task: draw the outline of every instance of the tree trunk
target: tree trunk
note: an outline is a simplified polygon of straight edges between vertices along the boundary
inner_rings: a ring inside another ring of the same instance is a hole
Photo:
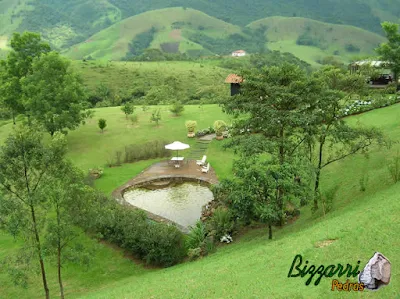
[[[43,285],[45,292],[46,299],[50,298],[47,282],[44,263],[42,256],[41,249],[41,245],[39,235],[37,228],[36,218],[34,208],[32,205],[30,205],[32,221],[33,221],[33,227],[35,236],[37,251],[39,259],[41,270]]]
[[[58,254],[57,258],[58,268],[58,279],[60,291],[60,295],[61,299],[64,299],[64,292],[62,280],[61,273],[61,246],[59,241],[58,243]]]
[[[271,223],[268,224],[269,234],[269,239],[272,239],[272,227]]]
[[[16,125],[15,115],[13,111],[12,114],[13,124]]]
[[[57,258],[58,276],[58,280],[59,284],[60,294],[61,299],[64,299],[64,292],[62,280],[61,271],[61,254],[62,250],[61,243],[61,235],[60,231],[61,227],[60,212],[60,207],[58,203],[56,204],[57,222],[58,230],[57,239],[58,237],[57,244]]]
[[[283,200],[284,190],[280,187],[277,186],[277,202],[279,210],[279,221],[278,219],[279,226],[283,226],[284,224],[283,212],[284,206]],[[279,146],[279,159],[280,165],[283,165],[285,156],[283,141],[284,135],[284,130],[283,125],[280,130],[280,139],[281,143]]]
[[[314,189],[314,204],[313,209],[315,212],[318,208],[319,187],[320,181],[320,176],[322,165],[323,153],[323,149],[326,137],[327,136],[321,136],[320,141],[319,148],[318,165],[316,171],[316,175]]]

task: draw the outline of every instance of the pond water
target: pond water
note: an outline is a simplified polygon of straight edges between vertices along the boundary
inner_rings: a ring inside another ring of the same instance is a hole
[[[213,199],[213,194],[209,188],[196,183],[184,183],[179,185],[151,191],[143,188],[138,188],[130,190],[124,193],[124,197],[125,201],[132,205],[170,220],[186,228],[195,224],[200,219],[202,207]]]

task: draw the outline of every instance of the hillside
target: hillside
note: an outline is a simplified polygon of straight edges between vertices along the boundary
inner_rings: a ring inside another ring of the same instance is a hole
[[[255,29],[262,27],[266,28],[265,35],[268,41],[267,47],[272,50],[278,50],[284,52],[290,52],[308,63],[313,64],[327,56],[334,56],[339,60],[346,62],[353,56],[366,55],[373,55],[376,47],[385,40],[382,36],[351,26],[329,24],[309,19],[301,18],[270,17],[249,24],[248,27]]]
[[[147,12],[124,20],[92,36],[84,42],[74,46],[66,52],[66,55],[74,59],[80,59],[87,56],[97,59],[99,58],[117,60],[125,57],[129,49],[129,43],[136,37],[141,34],[148,32],[154,27],[156,33],[151,37],[149,47],[154,48],[158,48],[164,44],[171,43],[175,44],[180,52],[187,52],[191,50],[203,50],[202,46],[191,41],[184,37],[191,34],[192,32],[201,30],[206,36],[222,38],[234,33],[242,32],[239,27],[214,18],[196,10],[179,8],[170,8],[161,10]]]
[[[387,169],[387,159],[395,154],[399,148],[398,144],[389,150],[373,148],[367,160],[360,155],[350,157],[327,168],[322,177],[324,189],[340,186],[334,202],[334,210],[325,216],[311,215],[308,207],[302,208],[300,218],[295,222],[275,231],[273,240],[267,240],[266,228],[255,229],[242,236],[234,236],[234,244],[220,246],[216,253],[194,262],[189,262],[165,269],[147,269],[131,260],[120,251],[85,237],[84,241],[89,245],[92,251],[92,260],[88,269],[83,265],[67,264],[63,272],[68,298],[242,298],[364,298],[395,298],[400,288],[400,269],[393,266],[391,284],[376,292],[350,293],[339,293],[330,291],[331,279],[323,278],[318,286],[305,285],[306,277],[288,278],[288,273],[295,254],[301,254],[314,265],[349,264],[355,265],[359,259],[363,267],[375,251],[380,251],[390,259],[392,265],[400,264],[400,258],[397,252],[400,244],[396,234],[400,229],[398,218],[400,185],[390,181]],[[167,135],[173,140],[187,133],[183,124],[185,119],[198,119],[201,128],[218,118],[228,120],[217,105],[206,105],[203,112],[198,106],[188,106],[181,118],[172,117],[168,112],[168,107],[163,106],[163,125],[158,129],[148,122],[149,112],[138,109],[139,129],[130,125],[118,107],[96,109],[96,118],[103,117],[109,121],[108,133],[99,134],[95,119],[83,126],[68,135],[69,157],[84,169],[93,165],[102,165],[107,160],[107,153],[117,145],[121,146],[154,138]],[[352,124],[376,125],[394,140],[400,139],[400,128],[398,124],[400,104],[348,118]],[[154,161],[150,160],[111,168],[105,168],[104,176],[95,183],[103,190],[109,192],[140,172]],[[0,272],[0,292],[6,298],[43,298],[39,275],[31,275],[31,285],[26,289],[13,286],[6,273]],[[212,142],[207,152],[212,164],[231,171],[233,154],[222,150],[222,142]],[[13,253],[19,244],[10,236],[0,232],[0,258]],[[56,269],[50,264],[52,296],[57,294]],[[365,191],[360,191],[359,180],[362,175],[367,175],[369,180]],[[2,126],[0,141],[11,130],[13,125],[9,123]],[[320,243],[327,240],[334,242]]]
[[[303,17],[331,23],[352,25],[374,32],[381,33],[380,23],[385,20],[397,21],[400,14],[400,0],[370,0],[366,1],[358,0],[325,0],[321,1],[317,0],[304,1],[300,0],[275,0],[265,1],[259,0],[235,1],[220,0],[216,1],[206,0],[199,1],[195,0],[156,0],[152,1],[142,0],[133,1],[119,0],[21,0],[17,1],[11,0],[0,0],[0,35],[10,35],[14,30],[21,31],[27,30],[40,32],[56,46],[60,48],[64,48],[87,39],[91,35],[123,19],[152,10],[181,6],[199,10],[209,15],[233,24],[244,26],[256,20],[270,16]]]
[[[325,57],[334,56],[336,60],[346,63],[354,56],[373,55],[376,47],[385,40],[382,36],[353,26],[331,24],[303,18],[270,17],[256,21],[243,28],[216,19],[196,10],[179,8],[169,8],[144,13],[124,20],[94,35],[84,42],[70,48],[65,54],[72,59],[81,59],[85,57],[90,57],[94,59],[104,59],[119,60],[139,55],[146,48],[158,49],[170,53],[185,53],[190,56],[207,55],[228,55],[232,50],[243,49],[251,53],[259,52],[267,49],[288,52],[313,65],[320,63]]]

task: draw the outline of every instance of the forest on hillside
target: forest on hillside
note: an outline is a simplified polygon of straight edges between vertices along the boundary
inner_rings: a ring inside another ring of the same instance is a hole
[[[13,2],[2,0],[0,6],[4,12],[0,16],[6,21],[2,33],[10,34],[15,28],[19,31],[34,31],[51,36],[56,32],[62,32],[62,41],[58,41],[60,47],[66,47],[80,42],[97,32],[125,18],[151,10],[179,6],[196,9],[212,16],[233,24],[244,26],[256,20],[270,16],[304,17],[332,23],[353,25],[373,32],[382,33],[380,25],[382,21],[378,15],[395,20],[400,16],[400,0],[371,0],[367,2],[359,0],[271,0],[267,1],[257,0],[237,1],[217,0],[213,1],[207,0],[155,0],[151,1],[143,0],[132,1],[126,0],[112,0],[102,1],[88,0],[84,1],[74,0],[38,0]],[[53,36],[54,40],[59,36]],[[20,23],[17,28],[15,24]]]

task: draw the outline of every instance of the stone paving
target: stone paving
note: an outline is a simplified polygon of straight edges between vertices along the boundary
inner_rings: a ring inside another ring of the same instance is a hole
[[[214,170],[211,165],[208,173],[203,173],[201,170],[201,166],[196,165],[196,160],[185,160],[181,163],[181,167],[176,168],[173,163],[168,160],[166,161],[162,161],[154,164],[149,167],[123,185],[114,190],[112,194],[114,198],[119,199],[123,199],[123,191],[129,187],[149,181],[160,179],[177,178],[186,178],[192,180],[197,180],[205,182],[211,184],[218,184],[218,179]]]

